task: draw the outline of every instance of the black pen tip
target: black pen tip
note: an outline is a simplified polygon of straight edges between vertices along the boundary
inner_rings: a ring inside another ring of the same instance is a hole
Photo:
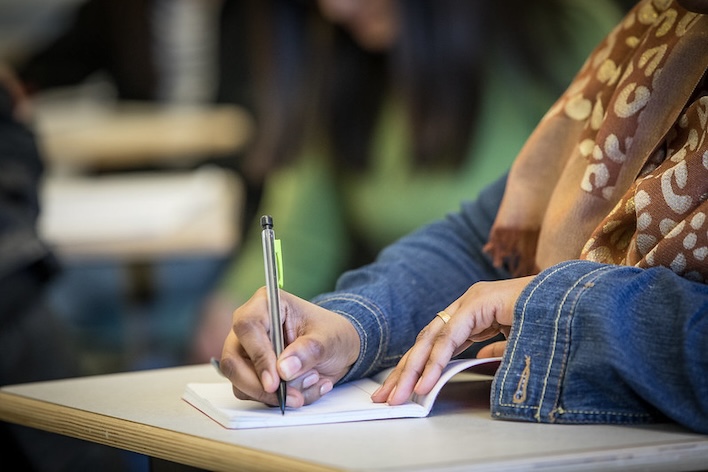
[[[278,393],[278,400],[279,406],[281,410],[281,414],[284,415],[285,408],[286,404],[286,383],[282,380],[280,386]]]

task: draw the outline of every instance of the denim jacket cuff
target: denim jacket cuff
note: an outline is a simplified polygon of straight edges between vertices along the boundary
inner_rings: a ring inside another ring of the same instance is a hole
[[[573,364],[583,364],[586,359],[579,359],[571,348],[572,328],[578,305],[582,305],[581,300],[592,291],[595,283],[609,267],[584,261],[570,261],[555,266],[539,274],[520,296],[515,308],[515,321],[510,334],[502,363],[493,382],[491,404],[493,417],[547,423],[560,422],[564,423],[617,422],[609,412],[605,416],[602,411],[592,411],[593,400],[586,396],[582,411],[576,411],[577,402],[566,403],[568,399],[562,396],[569,386],[564,383],[575,375],[570,372],[574,367],[569,366],[570,358],[574,356]],[[642,421],[641,417],[632,421]]]
[[[389,338],[386,319],[381,309],[371,301],[359,295],[345,292],[338,292],[334,294],[324,295],[312,300],[318,305],[341,315],[348,319],[356,329],[360,337],[360,351],[357,360],[346,375],[337,384],[373,375],[376,371],[377,361],[385,350],[385,340]]]

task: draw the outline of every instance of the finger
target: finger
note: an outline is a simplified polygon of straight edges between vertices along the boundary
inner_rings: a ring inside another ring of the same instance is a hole
[[[392,390],[387,400],[388,404],[397,405],[406,402],[409,398],[419,380],[422,375],[429,358],[434,343],[440,330],[446,326],[440,319],[436,317],[418,334],[414,345],[399,362],[399,375]]]
[[[232,382],[234,395],[238,398],[243,399],[256,400],[266,404],[277,405],[277,397],[275,393],[266,392],[263,387],[261,380],[254,370],[253,366],[249,359],[244,355],[242,350],[236,341],[226,344],[220,361],[220,368],[224,376]]]
[[[347,372],[357,359],[360,349],[359,335],[351,322],[342,316],[292,297],[293,302],[285,305],[287,309],[286,328],[286,338],[288,344],[281,355],[278,364],[279,373],[287,380],[293,379],[312,369],[317,370],[321,376],[335,383]]]
[[[395,387],[399,377],[401,368],[405,364],[408,354],[407,352],[401,359],[396,367],[387,377],[381,387],[378,388],[372,395],[372,401],[379,403],[383,403],[387,401],[392,391]]]
[[[308,388],[302,391],[303,400],[305,405],[308,405],[318,400],[328,393],[333,389],[333,385],[330,379],[321,379],[320,381]]]
[[[232,329],[239,341],[241,348],[252,364],[252,368],[258,376],[264,390],[270,393],[275,392],[278,388],[280,380],[280,376],[276,367],[276,356],[273,349],[269,333],[270,326],[267,320],[263,317],[252,317],[243,316],[236,317]]]
[[[493,325],[476,334],[470,336],[469,340],[470,339],[475,342],[482,342],[490,339],[496,336],[501,332],[504,333],[504,328],[495,322]]]
[[[506,326],[502,326],[500,329],[500,330],[504,336],[508,339],[510,335],[511,329],[511,327]]]
[[[277,406],[278,404],[276,395],[265,392],[261,389],[257,390],[257,392],[255,396],[239,389],[237,386],[232,385],[232,390],[235,397],[242,400],[254,400],[267,405],[273,406]]]
[[[258,377],[264,390],[271,393],[276,391],[279,387],[280,377],[276,367],[276,357],[271,345],[269,336],[261,336],[259,331],[254,330],[254,335],[244,338],[243,348],[251,362],[253,370]]]
[[[333,384],[331,380],[327,378],[321,378],[319,374],[316,370],[312,370],[299,377],[288,382],[287,399],[286,403],[288,407],[296,408],[313,403],[332,390]]]
[[[288,380],[294,379],[313,369],[318,368],[321,370],[324,356],[326,349],[322,342],[312,336],[305,335],[294,339],[284,350],[277,364],[278,370],[283,379]]]
[[[446,324],[437,332],[421,375],[414,388],[414,392],[418,394],[427,394],[433,387],[440,377],[443,370],[455,354],[461,352],[470,344],[466,334],[466,329],[467,321],[462,317],[452,315],[450,321]],[[449,308],[445,310],[450,313],[453,308]]]

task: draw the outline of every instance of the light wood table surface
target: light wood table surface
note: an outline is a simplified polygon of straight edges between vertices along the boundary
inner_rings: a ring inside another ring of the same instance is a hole
[[[186,105],[164,105],[136,102],[105,103],[97,101],[44,100],[36,106],[34,124],[43,155],[51,168],[118,170],[153,165],[171,166],[198,161],[210,156],[228,155],[242,150],[252,137],[254,130],[253,120],[247,111],[235,105],[190,106]]]
[[[217,382],[223,380],[208,364],[9,386],[0,389],[0,419],[145,454],[157,458],[210,470],[291,471],[343,470],[350,471],[390,471],[544,470],[559,471],[584,470],[661,471],[702,470],[708,465],[708,437],[691,433],[673,425],[633,426],[575,425],[545,425],[494,420],[490,418],[488,403],[489,381],[451,382],[442,391],[430,416],[426,418],[389,420],[248,430],[227,430],[179,398],[188,382]]]

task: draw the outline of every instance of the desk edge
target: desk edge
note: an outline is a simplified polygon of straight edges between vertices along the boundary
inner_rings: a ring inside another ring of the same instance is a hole
[[[122,449],[170,461],[215,471],[232,471],[237,463],[240,471],[333,471],[337,469],[313,463],[226,443],[78,409],[29,398],[0,390],[0,420]]]

